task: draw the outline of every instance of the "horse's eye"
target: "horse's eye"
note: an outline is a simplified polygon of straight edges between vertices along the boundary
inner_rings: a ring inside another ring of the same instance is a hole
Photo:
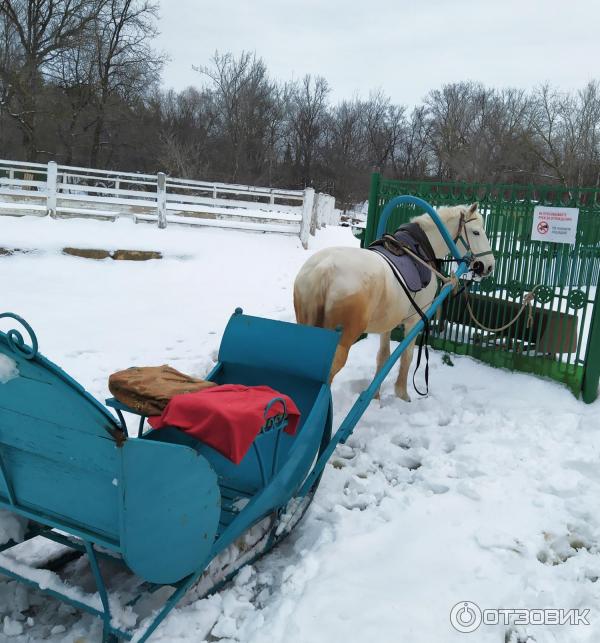
[[[476,236],[480,236],[480,232],[478,231],[473,231],[473,235]]]

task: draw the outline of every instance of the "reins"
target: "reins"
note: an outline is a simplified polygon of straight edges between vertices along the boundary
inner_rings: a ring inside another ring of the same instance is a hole
[[[528,308],[528,316],[527,327],[529,327],[533,321],[532,302],[535,297],[535,291],[544,284],[537,284],[530,292],[525,294],[521,308],[512,320],[499,327],[493,328],[487,326],[481,323],[476,317],[472,309],[469,299],[469,290],[465,287],[465,303],[471,319],[478,327],[486,331],[496,333],[507,329],[513,325],[519,318],[527,306]],[[453,284],[455,289],[458,285],[458,280],[453,272],[450,277],[444,275],[425,261],[415,253],[407,247],[402,248],[414,259],[431,270],[444,285],[449,283]],[[481,253],[477,255],[472,256],[482,256],[489,253]],[[411,317],[418,313],[414,313]],[[432,300],[428,305],[434,301]]]
[[[424,320],[424,328],[420,339],[416,365],[413,374],[413,387],[419,395],[424,396],[428,394],[429,386],[429,357],[427,344],[429,335],[429,324],[422,309],[417,304],[409,291],[402,282],[400,282],[412,305],[416,312],[404,318],[403,322],[417,314]],[[538,284],[529,292],[524,295],[521,307],[515,316],[508,322],[499,327],[493,328],[485,325],[478,320],[473,311],[469,298],[469,286],[464,287],[464,297],[467,310],[470,318],[476,326],[487,332],[496,333],[506,330],[516,323],[526,308],[528,309],[527,328],[533,323],[533,308],[532,303],[535,297],[535,291],[544,284]],[[416,261],[427,268],[445,285],[451,283],[456,292],[459,281],[454,272],[448,277],[442,273],[407,246],[402,244],[401,249]],[[473,259],[493,254],[492,250],[479,253],[472,253],[468,231],[466,224],[477,219],[474,217],[467,220],[461,212],[458,230],[455,238],[453,239],[455,243],[460,240]],[[425,347],[425,379],[426,389],[425,393],[421,392],[416,385],[415,378],[421,362],[423,347]],[[434,300],[425,305],[430,306]],[[464,231],[465,237],[461,236]],[[454,262],[453,258],[449,262]]]

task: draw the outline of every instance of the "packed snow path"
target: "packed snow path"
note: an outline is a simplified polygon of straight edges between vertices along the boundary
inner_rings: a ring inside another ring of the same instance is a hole
[[[245,567],[231,585],[211,598],[197,600],[191,592],[152,639],[165,642],[324,643],[396,643],[490,642],[583,643],[600,641],[600,403],[585,406],[558,384],[487,367],[470,359],[453,357],[454,367],[442,363],[441,353],[432,353],[431,396],[408,404],[393,397],[393,376],[383,386],[381,403],[373,402],[348,443],[338,449],[326,470],[311,510],[288,540],[252,567]],[[226,231],[171,229],[161,231],[128,223],[1,219],[0,246],[36,251],[0,258],[1,308],[23,315],[37,331],[41,351],[64,368],[98,398],[105,398],[108,374],[126,366],[168,364],[201,377],[212,365],[226,320],[237,305],[250,314],[293,320],[291,288],[296,272],[308,255],[293,238]],[[0,583],[0,641],[99,641],[100,622],[4,579]],[[475,634],[458,634],[449,623],[450,608],[466,599],[484,608],[589,608],[589,626],[481,626]],[[371,337],[353,347],[348,365],[334,382],[335,428],[373,375],[377,338]],[[165,259],[147,262],[94,261],[60,255],[64,246],[162,250]],[[356,243],[347,228],[327,228],[313,244],[321,246]],[[83,559],[71,564],[70,574],[90,583]],[[44,555],[36,543],[27,546],[31,556]]]

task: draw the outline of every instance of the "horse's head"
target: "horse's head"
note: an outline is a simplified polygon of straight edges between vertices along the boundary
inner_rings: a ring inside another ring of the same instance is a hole
[[[484,222],[476,202],[468,206],[457,206],[458,215],[456,219],[456,230],[454,234],[454,239],[460,252],[463,253],[470,252],[472,256],[471,268],[475,274],[481,277],[490,275],[493,270],[495,262],[491,247],[484,228]]]

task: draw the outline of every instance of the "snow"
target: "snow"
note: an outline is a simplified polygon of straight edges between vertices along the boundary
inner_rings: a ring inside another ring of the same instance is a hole
[[[4,384],[13,379],[19,376],[18,368],[16,362],[10,358],[0,353],[0,384]]]
[[[453,367],[442,362],[442,353],[431,351],[431,396],[406,403],[394,398],[392,377],[383,384],[381,402],[373,402],[347,444],[339,447],[327,467],[313,504],[287,540],[254,565],[245,567],[231,584],[214,596],[201,600],[191,591],[151,640],[159,642],[237,641],[246,643],[395,642],[428,643],[472,641],[479,643],[590,643],[600,640],[600,466],[599,402],[585,406],[557,383],[488,367],[466,357],[452,356]],[[162,231],[129,222],[69,221],[27,218],[0,218],[1,247],[32,250],[0,258],[3,309],[25,316],[37,333],[41,349],[101,400],[108,395],[107,375],[132,365],[170,364],[197,377],[210,371],[227,318],[238,305],[251,314],[293,321],[292,279],[309,254],[324,246],[357,244],[348,227],[329,227],[312,238],[308,253],[294,237],[223,230],[172,228]],[[100,622],[12,581],[0,581],[0,642],[100,640]],[[459,601],[472,601],[485,608],[590,608],[590,626],[482,626],[470,637],[451,629],[450,609]],[[356,345],[333,387],[336,428],[373,374],[378,338],[371,337]],[[64,246],[160,250],[165,258],[146,262],[96,261],[61,255]],[[65,575],[86,581],[86,591],[93,591],[84,559],[67,565]],[[110,579],[117,593],[126,591],[127,582],[117,570]],[[37,540],[19,546],[32,560],[41,550]],[[36,571],[48,583],[56,582],[49,572]]]
[[[19,542],[23,540],[24,535],[28,522],[27,520],[10,512],[0,509],[0,546],[10,541]]]

